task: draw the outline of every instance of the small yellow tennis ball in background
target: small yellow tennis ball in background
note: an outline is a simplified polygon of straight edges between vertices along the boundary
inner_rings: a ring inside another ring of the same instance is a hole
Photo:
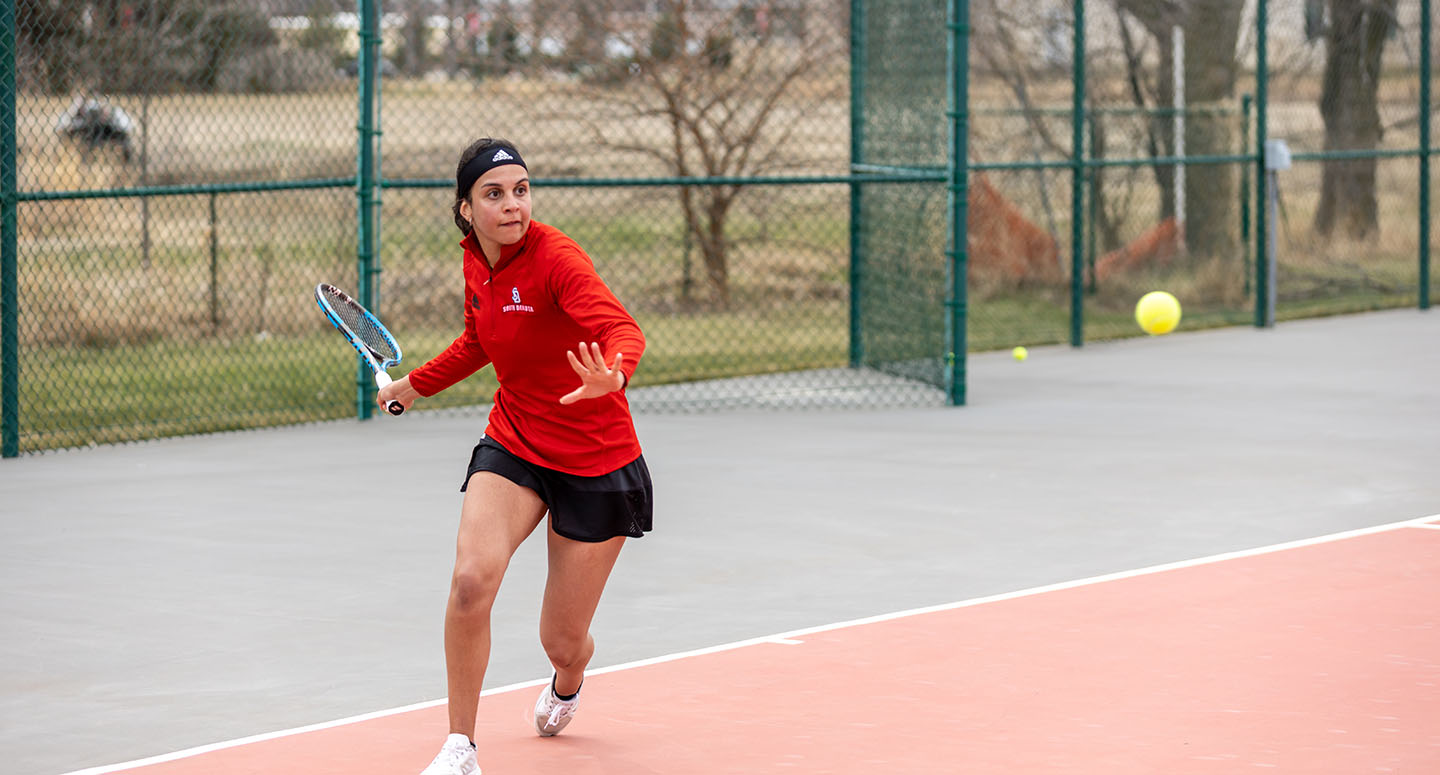
[[[1022,346],[1018,346],[1012,349],[1012,357],[1017,361],[1024,361],[1028,356],[1028,350]]]
[[[1164,291],[1153,291],[1143,295],[1135,307],[1135,319],[1142,330],[1151,335],[1162,335],[1173,331],[1181,320],[1181,306],[1173,295]]]

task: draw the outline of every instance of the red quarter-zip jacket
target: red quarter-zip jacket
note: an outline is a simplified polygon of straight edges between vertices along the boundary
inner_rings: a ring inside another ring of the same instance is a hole
[[[411,385],[423,396],[432,396],[493,362],[499,385],[485,433],[513,454],[538,465],[576,475],[593,476],[607,474],[634,461],[641,453],[624,390],[562,406],[558,399],[582,385],[565,354],[583,342],[599,341],[605,361],[612,364],[616,353],[624,353],[622,368],[628,383],[643,353],[646,341],[638,325],[597,274],[590,258],[573,239],[554,227],[532,220],[523,240],[503,248],[493,268],[471,233],[460,243],[464,250],[465,305],[464,330],[446,350],[409,374]]]

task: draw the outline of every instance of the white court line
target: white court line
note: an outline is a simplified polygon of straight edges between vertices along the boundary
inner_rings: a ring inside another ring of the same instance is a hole
[[[1408,526],[1423,529],[1440,530],[1440,523],[1427,523],[1423,524],[1417,524]]]
[[[587,671],[591,675],[610,673],[765,644],[802,645],[801,636],[886,621],[924,614],[970,607],[1170,571],[1290,550],[1411,527],[1440,529],[1440,524],[1425,524],[1440,519],[1440,513],[1429,516],[1322,536],[1108,574],[951,603],[913,609],[791,631],[624,663]],[[447,700],[439,699],[295,728],[250,736],[131,761],[69,772],[63,775],[99,775],[172,761],[243,745],[328,729],[442,705]],[[481,697],[545,685],[551,679],[547,677],[481,691]]]

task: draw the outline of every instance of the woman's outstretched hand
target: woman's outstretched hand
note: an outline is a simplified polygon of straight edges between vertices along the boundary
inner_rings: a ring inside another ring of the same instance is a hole
[[[579,355],[574,351],[567,351],[567,356],[572,368],[581,379],[582,386],[558,399],[563,404],[570,404],[583,399],[595,398],[620,389],[625,386],[625,376],[621,369],[624,353],[617,353],[612,365],[606,366],[599,343],[587,343],[581,342],[578,348]]]

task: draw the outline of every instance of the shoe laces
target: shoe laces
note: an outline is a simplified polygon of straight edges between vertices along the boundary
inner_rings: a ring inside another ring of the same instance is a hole
[[[436,758],[436,763],[442,763],[446,765],[454,765],[457,769],[462,765],[473,750],[469,743],[448,743],[443,746]]]
[[[545,726],[554,726],[561,720],[566,717],[571,715],[577,703],[578,698],[569,700],[561,700],[555,695],[552,689],[550,700],[550,713]]]

